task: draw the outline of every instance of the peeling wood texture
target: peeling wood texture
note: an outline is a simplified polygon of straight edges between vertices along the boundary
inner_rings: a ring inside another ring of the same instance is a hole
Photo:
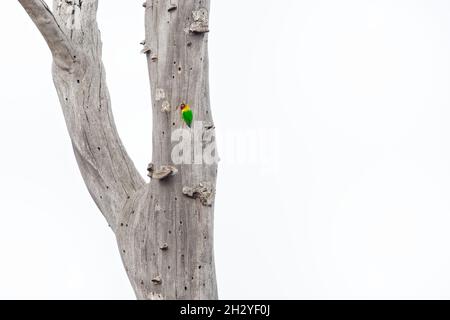
[[[54,59],[53,78],[81,174],[92,197],[114,232],[126,271],[138,299],[217,299],[217,292],[213,248],[213,206],[217,169],[217,164],[186,164],[174,166],[171,159],[171,133],[183,126],[177,106],[183,102],[190,104],[196,120],[205,123],[203,135],[209,137],[214,127],[209,101],[207,35],[208,29],[209,0],[149,0],[144,2],[146,39],[143,43],[147,61],[151,85],[153,118],[152,163],[148,170],[152,179],[146,184],[127,154],[115,127],[102,59],[102,44],[96,20],[98,0],[54,0],[53,13],[42,0],[19,0],[47,42]]]

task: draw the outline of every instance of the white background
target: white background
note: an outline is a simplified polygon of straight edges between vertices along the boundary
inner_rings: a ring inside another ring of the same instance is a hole
[[[342,298],[450,298],[450,2],[446,0],[276,0],[213,0],[210,20],[211,99],[219,138],[239,137],[248,144],[240,147],[228,142],[219,144],[221,157],[216,204],[216,260],[220,297],[224,299],[256,298],[285,299]],[[114,237],[87,192],[77,168],[50,74],[50,55],[45,43],[17,1],[3,1],[0,13],[0,147],[0,298],[113,299],[135,299],[122,266]],[[143,175],[150,158],[151,132],[150,97],[146,63],[139,42],[144,38],[142,1],[100,1],[99,21],[104,43],[104,58],[117,126],[130,154]],[[251,157],[238,151],[256,149]]]

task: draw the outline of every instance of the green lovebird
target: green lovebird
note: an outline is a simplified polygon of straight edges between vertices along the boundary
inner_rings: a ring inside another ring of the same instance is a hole
[[[191,109],[190,110],[190,106],[184,103],[183,102],[180,106],[181,110],[181,114],[182,118],[189,128],[190,128],[193,120],[193,113]]]

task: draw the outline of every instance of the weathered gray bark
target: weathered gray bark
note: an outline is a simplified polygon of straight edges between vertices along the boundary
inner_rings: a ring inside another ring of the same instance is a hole
[[[53,74],[54,80],[79,168],[89,191],[100,210],[115,233],[123,262],[136,296],[140,299],[217,299],[217,292],[213,251],[213,209],[217,167],[216,163],[205,163],[174,165],[171,158],[173,143],[171,139],[172,132],[183,126],[176,106],[183,102],[189,103],[194,112],[196,121],[204,121],[200,133],[203,138],[215,144],[212,138],[214,129],[209,102],[207,41],[209,0],[149,0],[144,3],[146,20],[146,40],[143,51],[147,57],[151,84],[153,112],[153,142],[152,179],[150,183],[145,183],[125,151],[115,128],[101,55],[101,40],[96,21],[98,0],[54,0],[53,14],[42,0],[19,0],[45,38],[54,57]],[[176,175],[164,174],[164,166],[170,166],[168,173]]]

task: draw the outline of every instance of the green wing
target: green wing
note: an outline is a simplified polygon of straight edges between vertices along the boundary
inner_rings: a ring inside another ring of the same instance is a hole
[[[183,119],[190,128],[191,126],[193,118],[193,115],[192,110],[189,110],[185,112],[184,111],[182,115]]]

